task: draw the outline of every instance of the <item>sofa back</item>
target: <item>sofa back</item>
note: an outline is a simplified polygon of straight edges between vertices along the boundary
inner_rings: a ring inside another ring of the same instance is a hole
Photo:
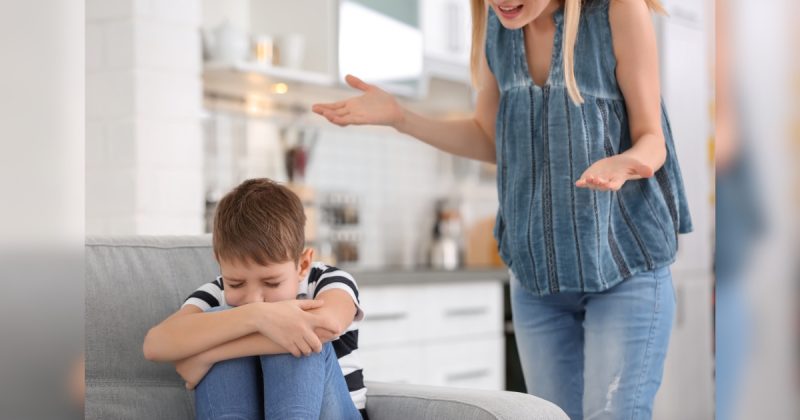
[[[85,419],[187,419],[194,418],[192,393],[184,388],[183,382],[171,364],[150,362],[144,359],[142,352],[143,338],[150,328],[178,309],[184,298],[198,286],[215,278],[219,269],[213,257],[210,236],[180,237],[157,237],[138,236],[134,237],[87,237],[85,250],[86,284],[86,408]]]

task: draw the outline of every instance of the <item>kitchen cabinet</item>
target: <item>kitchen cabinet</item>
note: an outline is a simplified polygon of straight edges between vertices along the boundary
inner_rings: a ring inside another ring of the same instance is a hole
[[[685,419],[712,419],[714,414],[714,379],[713,372],[714,366],[712,345],[714,337],[712,311],[710,303],[712,298],[712,282],[710,273],[695,273],[673,270],[673,284],[675,291],[676,307],[672,333],[664,368],[664,376],[655,401],[653,416],[654,420]]]
[[[250,0],[249,8],[250,22],[249,32],[255,36],[266,35],[279,37],[283,35],[294,34],[302,36],[304,40],[304,52],[302,56],[302,70],[313,73],[325,74],[335,78],[337,67],[337,38],[339,0],[294,0],[290,1],[274,0]]]
[[[366,315],[360,327],[360,353],[364,368],[364,374],[367,380],[500,390],[505,388],[505,352],[503,330],[503,284],[501,280],[488,279],[484,281],[441,283],[419,283],[400,285],[367,285],[361,287],[361,302]]]
[[[279,95],[318,88],[338,88],[339,93],[353,91],[344,84],[344,75],[354,74],[399,96],[418,99],[425,95],[427,85],[424,77],[422,32],[419,27],[418,0],[400,2],[389,0],[297,0],[290,2],[278,0],[250,0],[247,10],[249,15],[247,31],[251,37],[273,40],[278,47],[277,52],[270,53],[278,57],[276,65],[255,64],[254,57],[227,63],[216,62],[206,66],[205,89],[226,96],[244,96],[257,92],[263,94],[270,93],[269,85],[282,84]],[[294,68],[283,67],[288,56],[298,56]],[[276,100],[282,98],[271,91]]]
[[[338,74],[341,79],[347,74],[353,74],[392,93],[413,98],[422,98],[425,94],[425,88],[423,77],[423,38],[417,22],[416,1],[404,1],[401,7],[395,2],[372,0],[341,0],[339,8],[338,37]]]
[[[425,46],[425,61],[426,73],[431,76],[469,83],[470,79],[469,65],[471,46],[471,13],[469,0],[421,0],[421,25]]]
[[[713,205],[714,185],[712,176],[713,170],[709,147],[713,133],[712,116],[713,87],[709,67],[713,55],[709,52],[710,28],[708,2],[692,0],[668,0],[663,3],[670,17],[657,17],[656,23],[660,52],[662,94],[667,108],[694,227],[693,233],[680,236],[677,260],[671,269],[676,296],[676,314],[665,365],[662,384],[656,397],[653,418],[657,420],[678,418],[695,419],[713,418],[714,403],[713,318],[712,295]]]
[[[681,15],[659,18],[658,25],[660,52],[662,93],[670,119],[670,124],[680,165],[690,211],[695,229],[691,234],[680,236],[676,269],[693,270],[711,270],[713,203],[714,185],[712,181],[713,167],[710,154],[710,145],[713,128],[711,121],[713,91],[708,68],[712,56],[708,50],[709,37],[702,6],[706,2],[688,1],[674,1],[664,4],[668,11],[681,10]]]

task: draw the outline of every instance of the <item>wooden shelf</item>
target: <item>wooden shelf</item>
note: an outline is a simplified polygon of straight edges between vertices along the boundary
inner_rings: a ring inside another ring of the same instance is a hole
[[[227,102],[234,107],[247,107],[254,103],[261,103],[269,113],[281,109],[294,113],[299,109],[310,109],[311,103],[339,101],[354,96],[359,92],[340,82],[335,76],[325,73],[263,65],[255,62],[206,62],[203,71],[203,87],[206,99],[216,104]],[[462,75],[459,82],[456,77],[431,77],[426,73],[423,88],[426,94],[420,98],[420,93],[408,86],[380,86],[398,97],[400,101],[416,111],[434,115],[463,115],[472,111],[472,102],[468,79]],[[452,68],[450,74],[460,73]]]
[[[283,67],[269,66],[255,62],[238,62],[234,63],[212,62],[207,62],[204,67],[204,75],[213,76],[229,76],[232,74],[236,74],[255,80],[261,78],[268,82],[291,82],[322,86],[334,86],[337,80],[332,75],[321,73]]]

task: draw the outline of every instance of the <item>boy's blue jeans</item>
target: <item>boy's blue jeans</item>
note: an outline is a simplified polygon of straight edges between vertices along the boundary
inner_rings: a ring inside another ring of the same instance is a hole
[[[607,419],[650,419],[655,396],[660,384],[675,310],[675,298],[669,266],[637,274],[606,291],[599,293],[563,293],[545,296],[538,296],[523,288],[517,279],[511,276],[511,293],[514,327],[523,371],[528,392],[557,404],[574,420]]]
[[[245,420],[258,419],[361,419],[361,415],[353,403],[332,346],[326,342],[322,352],[296,358],[290,354],[268,355],[232,359],[216,363],[195,389],[195,404],[196,418],[200,420],[213,419]],[[217,307],[209,311],[229,309]]]

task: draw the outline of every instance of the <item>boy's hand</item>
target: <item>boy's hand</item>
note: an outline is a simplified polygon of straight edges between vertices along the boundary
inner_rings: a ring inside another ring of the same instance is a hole
[[[325,303],[321,300],[292,300],[287,301],[258,304],[257,327],[260,333],[266,336],[296,357],[303,355],[309,355],[313,352],[320,352],[322,348],[322,343],[314,330],[319,329],[328,331],[333,334],[339,334],[339,328],[335,321],[326,317],[306,311],[321,307]]]
[[[209,371],[213,364],[204,360],[202,352],[200,354],[186,358],[175,363],[176,370],[180,376],[184,379],[186,388],[190,390],[194,389]]]
[[[611,156],[600,160],[591,165],[581,176],[579,180],[574,184],[578,187],[588,188],[603,191],[618,191],[627,180],[646,178],[653,176],[654,171],[651,167],[643,163],[637,159],[623,153],[618,155]]]

